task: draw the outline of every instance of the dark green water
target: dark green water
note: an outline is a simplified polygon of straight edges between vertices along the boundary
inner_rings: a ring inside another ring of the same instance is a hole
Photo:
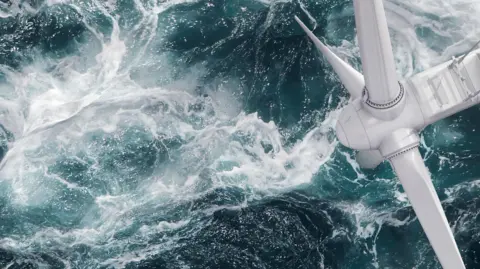
[[[353,158],[354,154],[336,141],[333,129],[340,108],[347,102],[347,95],[330,68],[311,45],[292,18],[297,15],[309,24],[340,55],[359,68],[352,3],[346,0],[295,0],[289,1],[205,0],[63,0],[1,0],[0,5],[0,191],[0,268],[222,268],[440,268],[400,185],[386,163],[372,171],[361,171]],[[423,153],[468,268],[480,268],[480,250],[478,161],[480,152],[478,108],[474,108],[429,127],[423,134]],[[480,36],[479,3],[473,0],[423,1],[407,2],[390,0],[385,2],[399,75],[405,77],[467,50]]]

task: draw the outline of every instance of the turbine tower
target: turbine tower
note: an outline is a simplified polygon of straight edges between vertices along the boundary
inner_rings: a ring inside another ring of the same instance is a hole
[[[418,133],[428,125],[479,103],[480,77],[480,50],[472,50],[460,58],[456,58],[420,73],[406,80],[399,81],[397,77],[391,43],[382,0],[354,0],[355,18],[363,71],[363,75],[338,57],[317,38],[297,16],[295,19],[332,66],[351,96],[351,101],[343,108],[335,129],[338,140],[345,146],[358,151],[356,158],[362,168],[374,168],[382,162],[388,160],[400,181],[430,243],[444,269],[461,269],[465,267],[453,235],[427,168],[418,149],[420,140]]]

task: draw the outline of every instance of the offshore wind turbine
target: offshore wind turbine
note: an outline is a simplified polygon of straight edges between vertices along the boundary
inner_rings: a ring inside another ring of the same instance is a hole
[[[351,96],[351,100],[342,110],[335,129],[338,140],[345,146],[358,151],[356,158],[362,168],[374,168],[382,162],[388,160],[400,181],[430,243],[444,269],[461,269],[465,266],[427,168],[418,149],[420,141],[419,132],[431,124],[480,103],[480,50],[471,50],[463,56],[424,71],[401,82],[397,78],[390,38],[382,0],[354,0],[355,19],[363,71],[363,75],[338,57],[323,44],[305,25],[297,16],[295,19],[332,66]]]

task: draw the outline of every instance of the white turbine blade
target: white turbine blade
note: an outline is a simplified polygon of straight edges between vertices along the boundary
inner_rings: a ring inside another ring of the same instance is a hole
[[[429,173],[417,147],[401,154],[396,155],[389,160],[404,188],[408,198],[441,264],[444,269],[461,269],[465,267],[439,199],[432,183]]]
[[[365,78],[365,82],[369,93],[369,100],[377,104],[385,104],[392,101],[398,96],[400,92],[390,38],[382,0],[354,0],[355,16],[356,25],[362,63],[363,73]]]
[[[296,15],[295,19],[301,27],[304,30],[315,45],[325,57],[331,65],[336,73],[339,77],[342,83],[348,91],[354,100],[355,98],[361,97],[363,89],[365,85],[363,75],[337,56],[322,43],[308,28]]]
[[[359,151],[356,155],[356,160],[360,167],[364,169],[373,169],[375,168],[384,161],[384,157],[381,154],[379,150],[368,150],[364,151]]]

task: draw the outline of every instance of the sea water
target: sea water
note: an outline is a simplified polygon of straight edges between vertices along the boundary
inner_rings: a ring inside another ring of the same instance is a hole
[[[439,268],[439,264],[399,183],[387,163],[372,171],[360,170],[352,152],[337,141],[333,130],[341,108],[348,102],[349,97],[336,76],[293,19],[296,14],[342,58],[361,70],[351,0],[1,0],[0,9],[0,267],[5,268],[240,268]],[[478,107],[429,126],[422,134],[421,149],[468,269],[480,267],[480,229],[478,223],[480,185],[478,163],[480,152]],[[476,0],[385,0],[385,5],[399,78],[405,78],[466,51],[480,39],[480,2]]]

